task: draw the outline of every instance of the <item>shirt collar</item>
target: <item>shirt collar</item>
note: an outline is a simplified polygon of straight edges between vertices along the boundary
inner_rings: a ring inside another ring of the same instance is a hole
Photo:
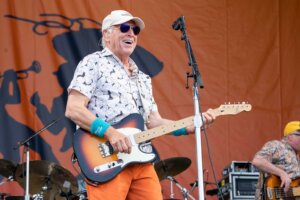
[[[286,137],[285,136],[282,140],[282,141],[289,150],[294,151],[296,152],[293,147],[289,144]]]
[[[119,63],[121,63],[120,59],[115,55],[113,53],[109,48],[105,47],[101,52],[102,56],[112,56],[117,60],[118,60]],[[139,73],[138,72],[138,68],[136,64],[133,59],[132,60],[129,56],[129,62],[131,66],[133,69],[133,74]]]

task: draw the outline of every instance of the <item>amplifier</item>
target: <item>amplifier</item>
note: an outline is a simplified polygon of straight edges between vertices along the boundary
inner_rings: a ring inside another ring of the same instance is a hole
[[[245,173],[241,172],[243,173],[230,173],[229,175],[218,182],[218,185],[220,189],[221,195],[216,189],[216,194],[218,194],[218,199],[221,200],[221,199],[228,200],[255,200],[256,185],[259,177],[259,173]]]
[[[222,179],[218,184],[221,190],[222,195],[224,199],[229,200],[255,200],[256,186],[259,176],[259,170],[248,161],[233,161],[223,169],[222,173],[223,177]],[[219,198],[220,200],[220,194],[218,194]]]
[[[230,175],[229,174],[229,173],[242,172],[246,173],[259,172],[259,171],[255,166],[254,167],[250,161],[233,161],[223,169],[222,173],[223,177]]]
[[[253,200],[255,199],[256,185],[259,177],[259,173],[258,172],[254,172],[252,173],[230,173],[229,180],[230,178],[229,182],[231,183],[230,197],[230,199],[235,200]]]

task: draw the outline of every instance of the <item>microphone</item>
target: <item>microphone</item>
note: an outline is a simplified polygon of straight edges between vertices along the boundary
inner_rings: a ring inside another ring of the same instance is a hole
[[[172,28],[175,30],[183,29],[184,25],[185,25],[185,21],[184,16],[179,17],[172,25]]]

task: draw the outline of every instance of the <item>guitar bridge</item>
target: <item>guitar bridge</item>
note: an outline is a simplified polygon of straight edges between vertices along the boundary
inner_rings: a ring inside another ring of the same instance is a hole
[[[115,161],[114,161],[106,163],[102,165],[97,166],[94,168],[94,172],[97,173],[101,173],[106,171],[112,169],[119,167],[121,167],[123,165],[123,161],[119,160]]]
[[[109,142],[110,141],[105,141],[107,142],[101,143],[99,144],[98,147],[102,157],[103,158],[110,156],[114,153],[114,150],[112,146]]]

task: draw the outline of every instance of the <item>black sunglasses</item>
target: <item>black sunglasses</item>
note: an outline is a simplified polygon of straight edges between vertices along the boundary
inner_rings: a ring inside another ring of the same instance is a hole
[[[140,27],[138,26],[131,26],[128,24],[121,24],[119,27],[121,32],[123,33],[127,33],[130,29],[130,27],[133,31],[134,35],[138,35],[140,32]]]
[[[298,133],[293,133],[293,135],[298,136],[300,136],[300,134],[297,130]]]

